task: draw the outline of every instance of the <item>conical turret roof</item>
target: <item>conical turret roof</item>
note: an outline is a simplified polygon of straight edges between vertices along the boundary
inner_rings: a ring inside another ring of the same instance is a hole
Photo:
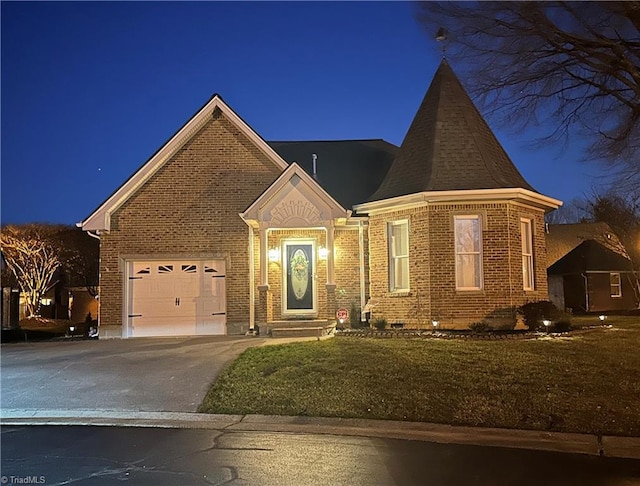
[[[426,191],[475,190],[479,189],[520,188],[533,190],[516,168],[477,109],[447,61],[443,59],[415,116],[390,169],[379,188],[369,200],[373,201]]]

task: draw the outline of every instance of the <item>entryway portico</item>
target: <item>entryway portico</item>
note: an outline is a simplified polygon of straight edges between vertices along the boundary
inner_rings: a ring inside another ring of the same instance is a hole
[[[335,242],[335,229],[350,227],[357,230],[359,222],[349,221],[351,213],[334,200],[323,188],[296,163],[292,163],[272,185],[240,216],[249,226],[250,252],[250,267],[252,271],[251,294],[252,306],[256,308],[250,324],[252,329],[257,323],[262,332],[275,334],[279,332],[307,329],[312,329],[326,335],[335,324],[336,299],[335,264],[336,251]]]

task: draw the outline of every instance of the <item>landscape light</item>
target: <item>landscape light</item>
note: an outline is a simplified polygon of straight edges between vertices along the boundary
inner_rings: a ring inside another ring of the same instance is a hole
[[[551,323],[551,321],[546,319],[544,320],[543,321],[544,326],[549,327]]]
[[[600,315],[599,318],[600,321],[603,322],[604,322],[604,319],[605,321],[607,316],[605,315]]]
[[[432,326],[433,324],[434,328],[437,328],[439,324],[439,321],[437,320],[432,320]]]

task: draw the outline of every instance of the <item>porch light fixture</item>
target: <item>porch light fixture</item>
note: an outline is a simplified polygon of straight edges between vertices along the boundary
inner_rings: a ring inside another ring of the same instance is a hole
[[[320,260],[326,260],[328,256],[328,249],[325,247],[319,247],[318,252],[318,256]]]
[[[274,262],[276,262],[280,260],[280,249],[278,248],[272,248],[268,250],[268,255],[269,261]]]

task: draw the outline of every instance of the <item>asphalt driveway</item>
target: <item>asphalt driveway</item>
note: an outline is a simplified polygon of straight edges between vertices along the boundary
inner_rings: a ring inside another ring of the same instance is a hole
[[[211,383],[225,366],[247,348],[263,344],[264,339],[252,337],[227,337],[213,336],[188,338],[153,338],[118,340],[76,341],[3,344],[0,351],[1,410],[149,411],[195,412]]]

